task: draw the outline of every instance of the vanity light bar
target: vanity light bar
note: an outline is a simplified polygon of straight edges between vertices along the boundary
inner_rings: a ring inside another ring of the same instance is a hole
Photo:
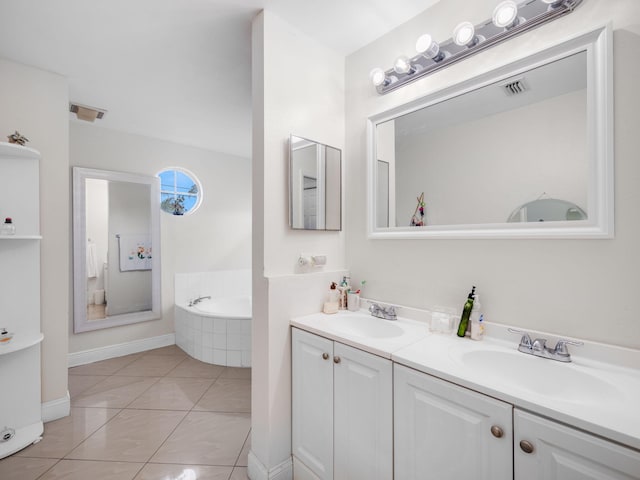
[[[583,0],[522,0],[518,2],[511,0],[499,2],[494,11],[492,18],[474,27],[470,22],[463,22],[456,27],[453,37],[439,44],[427,34],[421,36],[416,45],[419,54],[409,59],[403,56],[396,60],[394,67],[385,71],[379,68],[372,70],[371,79],[379,94],[385,94],[443,68],[526,31],[530,30],[571,12],[580,4]],[[514,7],[518,11],[513,15]]]

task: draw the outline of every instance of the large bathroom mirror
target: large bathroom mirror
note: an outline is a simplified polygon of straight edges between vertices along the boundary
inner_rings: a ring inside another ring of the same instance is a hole
[[[159,178],[127,173],[73,167],[74,332],[78,333],[156,319],[161,317],[160,278]]]
[[[578,238],[611,238],[613,234],[613,189],[611,35],[609,28],[602,28],[408,104],[369,118],[369,237],[374,238]]]
[[[290,135],[290,183],[289,187],[290,195],[290,224],[292,229],[313,230],[328,230],[337,231],[341,230],[341,150],[333,147],[300,137]]]

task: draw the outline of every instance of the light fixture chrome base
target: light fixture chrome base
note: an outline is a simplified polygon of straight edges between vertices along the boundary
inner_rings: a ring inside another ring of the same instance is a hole
[[[435,61],[421,54],[417,55],[410,59],[414,71],[410,73],[398,73],[392,68],[385,71],[386,81],[376,87],[379,94],[385,94],[488,48],[510,38],[572,12],[583,0],[561,0],[557,3],[549,3],[542,0],[524,0],[518,4],[518,14],[519,22],[513,26],[506,28],[497,27],[490,19],[480,24],[475,26],[475,33],[481,40],[471,46],[459,46],[451,38],[440,44],[440,51],[444,53],[444,57],[440,61]]]

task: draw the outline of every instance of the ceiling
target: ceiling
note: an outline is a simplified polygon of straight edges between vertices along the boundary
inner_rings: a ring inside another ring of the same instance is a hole
[[[94,125],[247,157],[251,154],[251,101],[250,52],[251,21],[261,9],[267,9],[344,56],[351,53],[428,8],[439,0],[321,0],[54,0],[0,0],[0,57],[60,74],[68,78],[70,100],[109,111]],[[70,114],[70,121],[78,121]]]

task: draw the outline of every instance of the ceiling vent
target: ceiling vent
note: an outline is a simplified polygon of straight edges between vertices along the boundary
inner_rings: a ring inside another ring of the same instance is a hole
[[[75,103],[70,103],[69,107],[69,111],[76,114],[77,118],[84,121],[93,122],[97,119],[102,119],[107,112],[106,110],[79,104]]]
[[[507,82],[499,85],[504,92],[507,96],[512,96],[521,94],[529,90],[529,86],[525,83],[524,78],[521,77],[516,79],[511,79]]]

